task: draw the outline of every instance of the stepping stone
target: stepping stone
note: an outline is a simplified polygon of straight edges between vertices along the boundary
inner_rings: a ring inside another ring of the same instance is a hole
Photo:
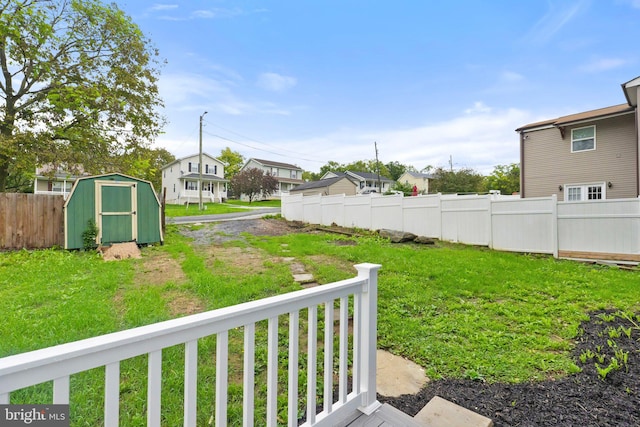
[[[294,259],[295,261],[295,257],[284,257],[280,260],[285,263],[289,263],[293,261]]]
[[[308,273],[304,273],[302,274],[294,274],[293,277],[294,281],[301,284],[313,282],[314,280],[313,275]]]
[[[378,393],[384,396],[391,397],[397,397],[406,394],[414,394],[418,393],[428,380],[422,367],[411,361],[395,355],[383,350],[377,350],[376,356],[377,370],[377,379],[376,384]]]
[[[417,421],[426,427],[437,427],[441,426],[452,427],[492,427],[494,422],[490,419],[465,408],[455,404],[438,396],[434,396],[414,418]]]

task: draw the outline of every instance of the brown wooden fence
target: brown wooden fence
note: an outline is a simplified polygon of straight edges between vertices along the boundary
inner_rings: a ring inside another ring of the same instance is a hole
[[[26,194],[22,193],[0,193],[0,250],[30,248],[47,248],[55,246],[64,246],[64,217],[63,212],[64,198],[60,195]]]

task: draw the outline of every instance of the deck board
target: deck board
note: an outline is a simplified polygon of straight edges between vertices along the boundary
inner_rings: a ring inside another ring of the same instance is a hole
[[[383,404],[380,408],[370,415],[366,415],[358,412],[352,414],[344,419],[343,423],[336,425],[342,427],[424,427],[408,415],[393,407],[387,404]]]

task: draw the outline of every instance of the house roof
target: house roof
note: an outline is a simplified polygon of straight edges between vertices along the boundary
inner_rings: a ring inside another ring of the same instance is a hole
[[[179,163],[184,160],[195,156],[199,156],[199,153],[196,153],[176,159],[173,161],[161,167],[161,169],[165,169],[177,163]],[[226,163],[207,153],[203,152],[203,157],[206,156],[218,162],[223,165],[226,165]]]
[[[629,106],[637,107],[638,103],[638,100],[637,87],[640,86],[640,76],[639,76],[621,85]]]
[[[215,175],[202,173],[202,176],[203,180],[212,181],[228,182],[228,180],[227,180]],[[199,179],[201,174],[197,173],[189,173],[179,177],[179,179],[183,180],[184,179]]]
[[[377,173],[365,172],[359,172],[347,171],[346,174],[348,174],[352,176],[363,178],[365,180],[378,180],[378,175]],[[394,180],[380,175],[379,177],[380,181],[390,182],[394,182]]]
[[[556,126],[557,127],[563,126],[587,120],[598,120],[614,116],[633,112],[636,109],[628,104],[622,104],[598,109],[565,116],[557,118],[528,124],[516,129],[517,133],[535,128]]]
[[[250,158],[245,165],[247,164],[252,160],[264,166],[283,168],[297,170],[302,170],[299,166],[291,164],[279,162],[268,160],[254,158]]]
[[[328,187],[343,179],[350,179],[344,175],[336,177],[321,179],[322,180],[306,182],[289,191],[299,191],[311,189],[322,188]],[[354,185],[357,185],[350,180],[351,181]]]

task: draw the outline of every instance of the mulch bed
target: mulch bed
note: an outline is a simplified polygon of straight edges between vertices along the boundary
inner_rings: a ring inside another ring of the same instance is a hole
[[[469,380],[444,379],[431,382],[416,395],[406,395],[396,398],[379,397],[380,402],[385,402],[413,416],[422,409],[430,399],[436,395],[483,415],[493,420],[495,426],[616,426],[640,426],[640,331],[636,314],[634,324],[611,311],[600,311],[591,313],[590,320],[581,324],[582,333],[576,340],[576,345],[572,353],[575,363],[583,369],[580,373],[556,380],[516,384],[495,383],[491,384]],[[605,375],[599,374],[595,364],[599,362],[597,356],[604,357],[601,368],[609,366],[612,357],[618,356],[620,368],[612,370]],[[627,363],[620,361],[625,352],[628,356]],[[631,333],[631,337],[626,336],[627,331]]]

